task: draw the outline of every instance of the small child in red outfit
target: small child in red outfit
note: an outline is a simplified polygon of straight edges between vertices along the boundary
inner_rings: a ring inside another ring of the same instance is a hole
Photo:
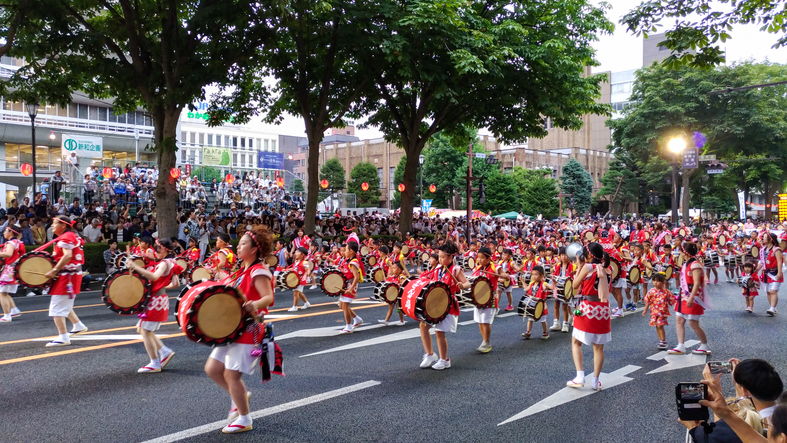
[[[398,261],[391,265],[388,271],[388,275],[385,281],[395,283],[400,286],[405,278],[404,271],[404,265]],[[384,320],[378,320],[378,322],[387,326],[390,324],[394,324],[398,326],[403,326],[405,323],[404,315],[401,309],[398,310],[399,322],[389,323],[395,308],[398,306],[398,302],[393,304],[389,304],[387,313]]]
[[[668,325],[668,319],[670,315],[669,306],[674,305],[675,301],[674,294],[664,288],[666,280],[665,276],[660,273],[655,273],[652,278],[653,288],[649,290],[644,299],[646,304],[642,315],[645,316],[650,307],[650,318],[649,325],[656,327],[658,338],[659,338],[658,349],[663,350],[668,349],[664,327]]]
[[[755,267],[754,262],[746,262],[743,266],[743,270],[740,275],[739,282],[742,289],[742,294],[746,300],[746,306],[745,311],[749,313],[753,312],[754,297],[759,295],[758,290],[760,286],[760,279],[758,274],[753,272]],[[749,283],[741,283],[741,281],[746,281]],[[747,276],[749,280],[746,280]]]

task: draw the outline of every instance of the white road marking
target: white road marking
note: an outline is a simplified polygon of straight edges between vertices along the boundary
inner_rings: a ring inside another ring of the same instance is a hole
[[[329,337],[341,335],[340,332],[345,326],[332,326],[330,327],[316,328],[299,330],[289,333],[275,336],[275,340],[279,341],[291,338],[306,337]],[[386,326],[382,324],[367,324],[365,323],[355,329],[355,332],[379,328]]]
[[[382,384],[378,381],[372,380],[331,391],[272,407],[256,411],[250,413],[252,419],[257,419],[327,400],[349,394]],[[189,429],[143,442],[144,443],[170,443],[212,432],[218,434],[223,427],[227,424],[227,419]]]
[[[103,335],[97,334],[92,335],[81,335],[71,336],[70,339],[72,341],[82,341],[105,340],[140,340],[142,339],[141,335],[135,334],[123,334],[125,335],[117,334],[118,335],[110,334]],[[47,342],[57,337],[44,337],[40,338],[32,339],[31,341]],[[157,335],[157,337],[165,337],[170,334]]]
[[[674,370],[697,366],[705,365],[707,359],[707,355],[697,355],[689,353],[685,355],[670,355],[666,350],[647,357],[647,359],[656,361],[665,360],[667,364],[648,372],[647,375]],[[690,340],[685,343],[686,349],[700,343],[695,340]]]
[[[517,312],[507,312],[505,313],[499,314],[494,317],[496,318],[503,318],[517,315]]]
[[[420,336],[420,328],[415,328],[404,331],[358,342],[320,351],[313,353],[300,356],[300,358],[324,354],[347,350],[370,346],[397,341],[421,337]],[[430,333],[434,335],[434,328],[430,329]]]
[[[585,388],[574,388],[566,387],[525,410],[498,424],[500,426],[553,408],[578,399],[597,393],[597,391],[591,389],[592,379],[592,374],[585,376]],[[638,366],[629,365],[608,374],[602,372],[600,378],[602,384],[602,388],[605,390],[630,381],[634,379],[625,376],[641,368]]]

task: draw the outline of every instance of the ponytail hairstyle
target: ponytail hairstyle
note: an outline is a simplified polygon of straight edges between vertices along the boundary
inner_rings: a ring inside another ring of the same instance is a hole
[[[245,232],[243,235],[247,235],[251,238],[253,245],[257,248],[256,261],[263,260],[271,254],[273,249],[273,235],[267,227],[263,225],[254,225],[251,230]],[[226,234],[220,234],[220,237],[225,236],[229,238]]]
[[[156,250],[162,248],[166,250],[168,254],[164,257],[169,259],[174,257],[173,245],[172,241],[168,238],[162,238],[155,241]],[[144,237],[142,241],[145,241]]]

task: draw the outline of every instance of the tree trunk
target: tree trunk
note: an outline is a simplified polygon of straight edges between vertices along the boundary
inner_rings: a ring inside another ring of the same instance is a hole
[[[399,231],[402,233],[411,232],[411,225],[413,214],[416,181],[419,164],[418,158],[426,142],[418,140],[409,149],[405,149],[406,155],[406,163],[403,178],[403,183],[405,186],[405,191],[401,193],[400,215],[399,224]]]
[[[308,164],[307,175],[309,178],[307,189],[307,199],[304,220],[304,232],[309,235],[313,236],[315,227],[315,222],[317,214],[317,207],[319,196],[319,156],[320,144],[322,140],[322,132],[318,135],[314,134],[308,134],[309,143]]]
[[[683,221],[688,227],[690,220],[690,178],[694,171],[695,170],[688,170],[684,169],[682,174],[683,198],[682,203],[683,207],[682,214]]]
[[[156,208],[159,238],[170,238],[177,237],[179,222],[177,218],[177,211],[179,200],[179,194],[175,185],[175,180],[170,175],[170,170],[176,167],[176,145],[177,125],[183,107],[178,106],[173,108],[165,108],[152,112],[154,119],[154,139],[158,156],[158,163],[159,175],[155,191],[156,201]]]
[[[770,179],[766,179],[763,184],[764,196],[764,212],[765,220],[770,220],[772,215],[771,209],[769,206],[772,200],[773,193]]]

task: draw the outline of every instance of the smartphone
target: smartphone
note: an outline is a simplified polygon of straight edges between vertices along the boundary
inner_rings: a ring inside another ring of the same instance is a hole
[[[676,387],[676,401],[678,409],[678,415],[681,420],[692,421],[707,421],[709,418],[709,412],[708,408],[699,404],[699,401],[707,398],[707,386],[701,383],[678,383]]]
[[[708,363],[711,374],[715,375],[720,374],[729,374],[732,370],[732,366],[731,362],[712,361]]]

